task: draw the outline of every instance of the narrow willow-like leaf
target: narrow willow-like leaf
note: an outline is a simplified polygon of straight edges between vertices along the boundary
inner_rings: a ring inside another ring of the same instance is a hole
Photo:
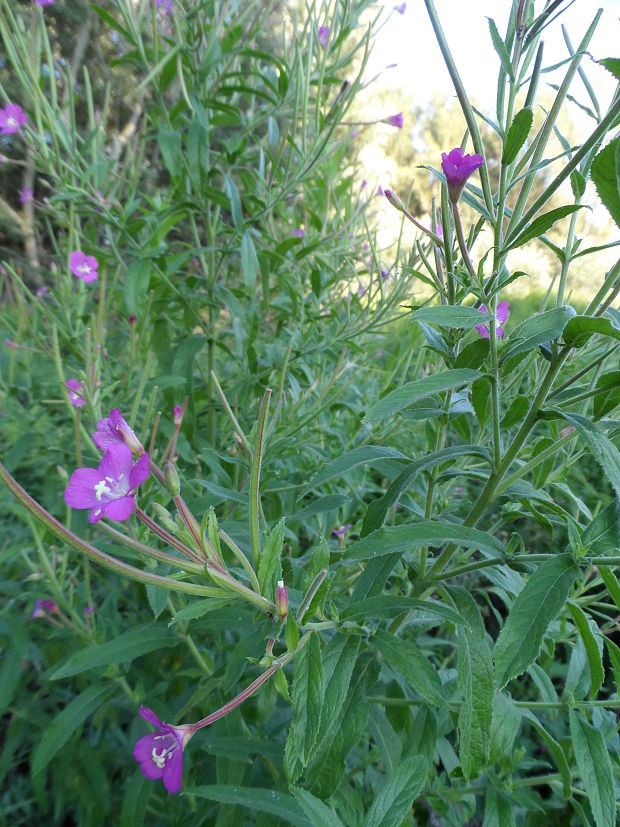
[[[437,393],[457,388],[472,382],[481,376],[478,371],[467,369],[454,369],[431,375],[404,385],[388,394],[375,405],[366,415],[363,420],[366,424],[390,417],[417,401]]]
[[[568,606],[580,634],[586,650],[590,672],[591,681],[590,690],[590,697],[595,698],[604,680],[605,676],[602,659],[602,650],[603,644],[602,637],[595,623],[587,617],[579,605],[570,601]],[[596,627],[598,634],[596,636],[590,624]]]
[[[477,776],[488,762],[489,757],[493,708],[493,665],[490,646],[487,640],[484,626],[477,605],[469,593],[460,588],[453,588],[451,593],[459,612],[466,620],[468,625],[457,627],[458,655],[458,682],[463,701],[460,707],[458,723],[459,739],[459,755],[464,776],[468,781]]]
[[[285,518],[283,517],[272,529],[263,546],[259,563],[258,578],[261,594],[273,598],[273,581],[280,578],[281,572],[281,558],[285,528]]]
[[[345,827],[335,811],[318,798],[305,789],[299,788],[293,788],[293,794],[313,826],[314,827]]]
[[[482,827],[514,827],[513,805],[511,801],[501,794],[489,782],[485,795],[484,814],[484,818]]]
[[[394,506],[401,494],[409,488],[421,471],[464,456],[477,456],[489,461],[490,457],[488,451],[480,446],[470,445],[462,445],[458,446],[452,446],[430,453],[408,465],[390,485],[383,496],[370,503],[365,515],[361,532],[361,538],[382,526],[390,508]]]
[[[617,226],[620,226],[620,192],[619,188],[620,166],[620,138],[616,138],[600,151],[594,159],[591,166],[591,176],[600,199],[611,215]]]
[[[569,322],[576,314],[574,308],[566,306],[552,309],[530,317],[516,327],[507,339],[501,355],[502,362],[513,356],[533,350],[543,343],[559,338]]]
[[[616,823],[616,809],[612,766],[603,735],[599,730],[589,724],[582,716],[571,710],[569,714],[570,732],[577,765],[597,827],[613,827]]]
[[[288,737],[291,741],[291,745],[305,766],[316,741],[320,725],[324,688],[324,675],[321,657],[320,643],[317,634],[313,633],[308,642],[296,658],[292,688],[292,697],[294,716]]]
[[[376,796],[369,810],[363,823],[363,827],[401,827],[404,818],[410,810],[412,803],[419,795],[424,785],[428,772],[428,764],[421,755],[405,759],[389,777],[380,793]]]
[[[179,643],[179,639],[162,623],[152,623],[132,630],[102,644],[82,649],[73,655],[57,670],[51,675],[50,680],[56,680],[72,676],[97,667],[127,662],[150,652],[175,646]]]
[[[58,752],[67,742],[79,726],[109,697],[115,692],[115,685],[108,683],[102,683],[90,687],[75,697],[51,722],[46,728],[41,739],[37,744],[33,752],[31,762],[31,771],[33,776],[42,771]]]
[[[367,445],[347,452],[326,464],[321,468],[306,487],[304,492],[321,484],[331,479],[341,477],[348,472],[359,466],[389,459],[408,460],[407,456],[392,448],[371,445]]]
[[[151,781],[144,776],[139,768],[138,767],[125,785],[125,790],[120,817],[120,827],[142,827],[144,823],[144,819],[150,796],[153,791],[153,785]]]
[[[539,216],[530,224],[515,238],[502,249],[502,254],[521,246],[532,240],[537,239],[545,233],[558,221],[583,208],[583,205],[566,205],[549,211]]]
[[[442,327],[461,329],[472,329],[481,323],[481,315],[480,311],[472,307],[460,305],[439,305],[441,306],[426,307],[420,308],[410,315],[410,320],[424,322]]]
[[[542,738],[546,745],[562,778],[563,788],[563,798],[568,799],[571,794],[571,773],[565,753],[562,747],[540,722],[531,710],[523,709],[522,713],[530,722]]]
[[[500,59],[501,64],[508,77],[512,79],[514,78],[512,66],[509,53],[500,35],[496,25],[492,18],[487,18],[490,33],[494,48]]]
[[[617,494],[620,499],[620,452],[613,442],[605,435],[597,427],[590,419],[579,414],[562,411],[562,414],[567,421],[575,426],[579,433],[590,449]]]
[[[494,655],[496,671],[496,685],[501,688],[514,678],[522,674],[537,657],[549,623],[556,618],[564,605],[571,587],[578,573],[578,569],[570,554],[563,554],[549,560],[544,563],[532,574],[513,605],[495,646]]]
[[[388,595],[381,595],[368,598],[358,602],[350,603],[340,616],[341,620],[391,619],[399,613],[405,611],[420,612],[424,623],[433,622],[437,625],[448,622],[458,625],[466,623],[465,619],[449,607],[434,600],[426,600],[404,596]]]
[[[246,286],[251,287],[255,284],[257,276],[259,272],[259,263],[254,243],[250,233],[247,229],[243,234],[241,244],[241,249],[240,253],[241,259],[241,266]]]
[[[516,158],[518,153],[524,144],[531,128],[533,120],[533,114],[531,109],[527,107],[517,112],[508,130],[504,144],[502,159],[502,164],[509,166]]]
[[[315,827],[305,815],[296,799],[291,795],[270,789],[221,784],[191,787],[183,791],[184,794],[222,803],[241,806],[250,813],[265,813],[274,816],[298,827]]]
[[[490,556],[502,558],[505,550],[503,544],[489,533],[457,524],[435,521],[422,521],[404,525],[383,527],[354,543],[346,550],[343,560],[362,560],[396,552],[402,553],[413,548],[423,546],[439,546],[448,542],[455,542],[468,548],[477,549]]]
[[[428,659],[414,643],[395,636],[384,630],[378,630],[374,639],[375,644],[390,666],[400,673],[409,685],[421,695],[430,704],[436,706],[445,703],[442,684],[436,671]]]
[[[611,569],[606,566],[598,565],[598,571],[610,594],[619,612],[620,610],[620,583]]]
[[[620,546],[620,501],[615,500],[605,507],[584,530],[581,540],[583,546],[587,547],[589,555],[598,556],[617,553]]]

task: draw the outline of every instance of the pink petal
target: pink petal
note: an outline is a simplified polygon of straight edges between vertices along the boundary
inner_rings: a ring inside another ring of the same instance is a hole
[[[182,762],[183,752],[181,747],[178,747],[173,753],[171,757],[167,760],[164,768],[162,777],[164,785],[169,793],[176,793],[182,788]]]
[[[503,340],[505,333],[504,329],[502,326],[498,326],[497,328],[496,326],[496,333],[499,338]]]
[[[479,325],[475,327],[475,328],[479,334],[485,338],[489,338],[490,334],[489,335],[489,331],[485,325]]]
[[[507,321],[509,314],[509,302],[505,300],[497,304],[496,317],[497,321],[503,324]]]
[[[123,521],[129,518],[133,512],[134,504],[134,500],[133,496],[128,496],[109,501],[106,505],[105,510],[105,516],[114,521]]]
[[[118,481],[121,476],[126,476],[128,488],[129,486],[129,477],[132,466],[132,451],[123,443],[115,443],[110,446],[100,462],[98,470],[102,477],[109,476]]]
[[[133,490],[147,479],[150,473],[149,466],[150,459],[147,452],[140,457],[132,469],[130,475],[130,489]]]
[[[64,491],[64,498],[67,505],[72,508],[77,509],[92,508],[99,505],[95,492],[95,485],[101,480],[101,475],[97,469],[87,468],[81,468],[74,471],[70,479],[68,488]]]
[[[152,709],[141,706],[140,709],[140,715],[146,720],[154,726],[162,728],[163,723],[157,716]]]

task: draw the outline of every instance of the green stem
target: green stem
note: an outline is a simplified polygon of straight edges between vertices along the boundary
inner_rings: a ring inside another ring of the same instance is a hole
[[[260,476],[264,443],[264,437],[267,415],[271,393],[271,389],[266,388],[259,411],[254,450],[252,454],[250,485],[250,532],[254,563],[254,569],[258,569],[261,551],[259,523],[260,519]]]

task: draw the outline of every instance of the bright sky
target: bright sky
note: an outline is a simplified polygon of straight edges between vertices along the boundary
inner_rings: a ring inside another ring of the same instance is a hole
[[[455,94],[439,50],[423,0],[408,0],[404,15],[393,12],[378,36],[367,68],[367,77],[371,77],[395,61],[398,67],[385,71],[377,83],[377,89],[403,88],[409,92],[416,105],[424,105],[431,100],[434,89],[449,97]],[[493,17],[503,38],[505,33],[511,2],[507,0],[435,0],[435,6],[446,37],[469,97],[475,99],[488,112],[494,112],[497,71],[499,59],[493,48],[486,18]],[[620,0],[575,0],[556,22],[544,31],[544,65],[550,65],[566,58],[568,54],[561,32],[560,21],[566,26],[572,44],[575,50],[599,7],[604,11],[588,50],[594,58],[617,57],[620,38]],[[585,59],[583,64],[604,109],[614,88],[614,83],[607,72]],[[583,86],[579,91],[579,97],[588,102]],[[540,11],[545,4],[538,0],[535,10]],[[385,10],[398,3],[385,2]]]

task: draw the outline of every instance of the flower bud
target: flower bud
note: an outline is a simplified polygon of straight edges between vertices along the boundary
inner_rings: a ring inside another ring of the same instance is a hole
[[[278,616],[281,622],[284,622],[288,614],[288,594],[286,586],[284,584],[283,580],[279,580],[277,585],[276,604]]]
[[[175,405],[173,409],[173,422],[176,427],[180,426],[182,422],[183,416],[183,408],[179,405]]]
[[[385,189],[383,192],[384,195],[393,207],[402,212],[404,210],[404,206],[401,200],[397,194],[393,192],[389,189]]]
[[[157,502],[151,502],[151,508],[155,513],[161,525],[168,531],[174,535],[176,535],[179,529],[171,514],[164,506]]]
[[[170,461],[167,461],[164,466],[164,482],[167,490],[173,497],[177,497],[180,492],[180,483],[176,467],[174,463]]]

